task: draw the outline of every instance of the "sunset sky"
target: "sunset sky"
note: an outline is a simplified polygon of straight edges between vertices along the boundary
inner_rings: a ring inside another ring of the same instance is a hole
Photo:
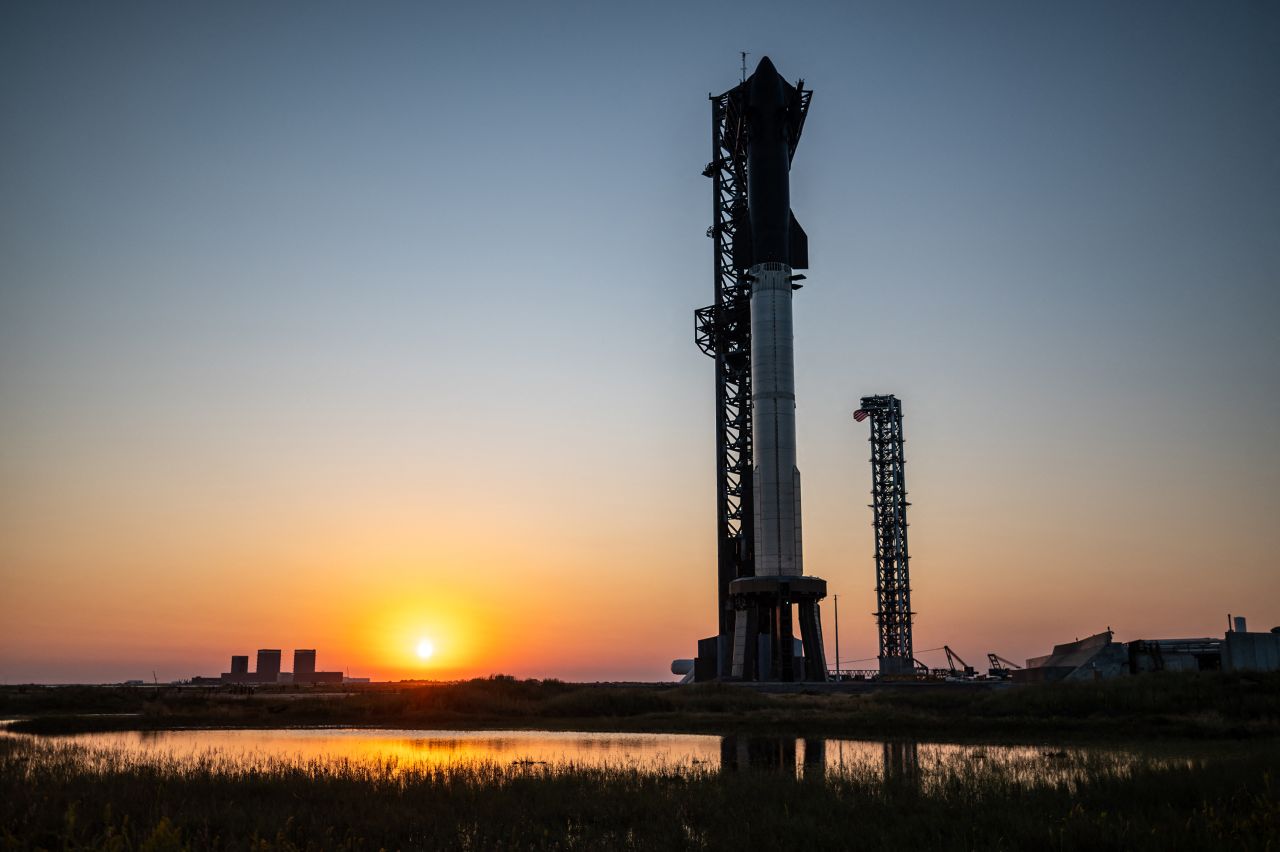
[[[795,301],[799,460],[804,479],[805,566],[839,594],[841,660],[875,657],[867,428],[849,418],[861,394],[895,393],[905,401],[916,648],[950,645],[973,664],[992,650],[1017,661],[1110,625],[1119,639],[1222,635],[1230,611],[1264,631],[1280,620],[1280,6],[1263,3],[1018,2],[962,3],[4,3],[0,21],[0,682],[162,680],[226,671],[231,653],[317,647],[319,667],[379,678],[511,675],[591,680],[658,679],[715,629],[713,365],[693,344],[693,310],[712,301],[708,96],[737,84],[740,49],[816,91],[793,171],[792,204],[809,235],[811,270]],[[828,655],[834,663],[833,607],[824,604]],[[426,637],[437,652],[423,663],[414,649]]]

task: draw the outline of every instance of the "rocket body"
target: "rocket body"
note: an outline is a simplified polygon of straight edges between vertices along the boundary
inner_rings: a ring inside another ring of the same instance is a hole
[[[796,443],[791,268],[782,262],[766,262],[752,266],[751,341],[756,575],[803,575],[800,503],[800,475],[796,462]]]
[[[807,240],[791,212],[789,196],[790,141],[796,133],[798,91],[784,80],[766,56],[748,82],[747,120],[748,124],[747,174],[750,227],[751,341],[755,531],[755,568],[757,577],[803,575],[800,500],[800,476],[796,461],[796,446],[793,327],[792,320],[793,266],[807,268]]]

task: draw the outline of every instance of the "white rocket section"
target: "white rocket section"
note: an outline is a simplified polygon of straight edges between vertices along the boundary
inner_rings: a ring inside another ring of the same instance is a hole
[[[796,465],[796,445],[791,267],[776,261],[751,266],[751,348],[754,470],[755,562],[756,576],[803,575],[800,505],[800,474]]]

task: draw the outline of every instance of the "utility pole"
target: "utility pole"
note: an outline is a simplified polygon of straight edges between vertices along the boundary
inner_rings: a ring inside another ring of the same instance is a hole
[[[836,680],[840,680],[840,660],[839,627],[838,600],[838,595],[833,595],[835,627],[835,645],[836,667]]]

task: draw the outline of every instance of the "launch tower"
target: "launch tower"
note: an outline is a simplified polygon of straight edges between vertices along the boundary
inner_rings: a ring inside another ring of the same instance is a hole
[[[700,643],[694,678],[704,680],[716,677],[751,680],[826,680],[818,602],[826,595],[826,581],[803,573],[800,507],[800,477],[796,462],[792,295],[804,277],[793,272],[808,267],[807,238],[789,207],[789,170],[813,94],[799,81],[792,87],[765,57],[750,78],[722,95],[712,96],[712,160],[703,173],[713,180],[713,222],[707,233],[714,241],[715,303],[696,312],[696,342],[716,363],[716,493],[718,634]],[[797,654],[792,606],[797,610],[803,650]]]
[[[859,422],[869,418],[871,426],[872,509],[875,547],[879,665],[881,675],[911,675],[915,668],[912,643],[912,628],[906,510],[909,504],[906,499],[901,401],[892,395],[863,396],[853,418]]]

